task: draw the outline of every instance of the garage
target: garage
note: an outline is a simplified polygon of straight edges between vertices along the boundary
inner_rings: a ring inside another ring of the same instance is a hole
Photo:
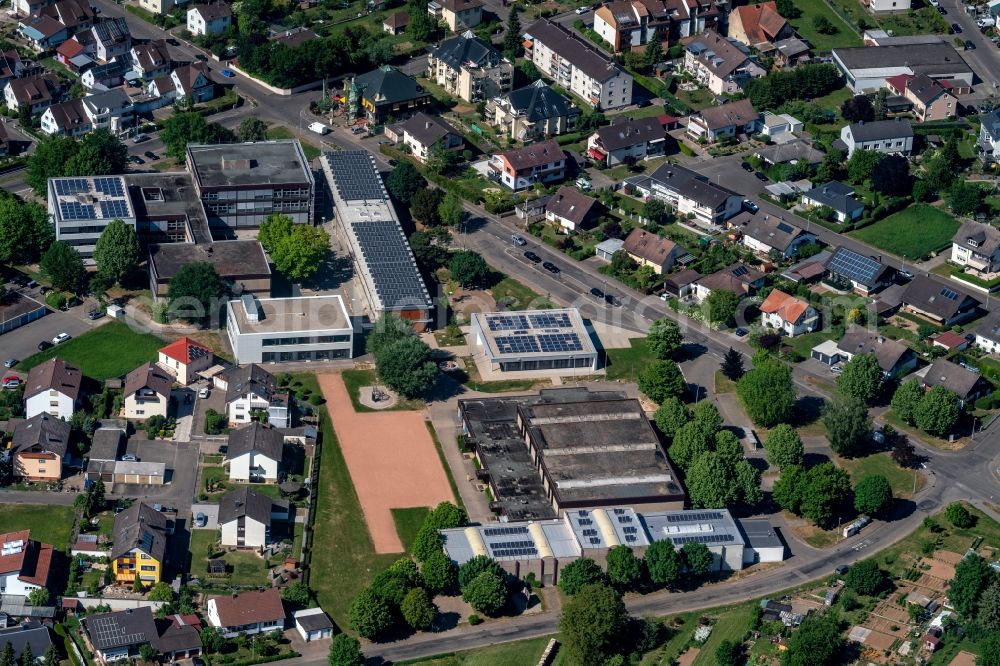
[[[164,463],[146,462],[119,461],[115,464],[114,473],[114,484],[163,485],[165,480],[166,467]]]

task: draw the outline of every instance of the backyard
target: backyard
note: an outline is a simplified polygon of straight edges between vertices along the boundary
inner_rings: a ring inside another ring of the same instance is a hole
[[[630,347],[606,349],[607,359],[607,379],[611,381],[616,380],[637,381],[638,372],[646,365],[654,360],[652,353],[649,349],[645,338],[635,338],[630,340]]]
[[[57,346],[35,354],[20,362],[19,369],[26,371],[57,355],[67,362],[79,368],[83,374],[97,380],[120,377],[146,362],[156,360],[158,351],[164,344],[163,340],[150,334],[133,331],[127,324],[118,321],[109,322]]]
[[[860,36],[846,23],[830,9],[824,0],[800,0],[794,4],[801,12],[800,16],[789,21],[799,34],[813,46],[816,51],[823,52],[839,47],[860,46],[861,42]],[[832,34],[824,34],[818,31],[814,22],[819,17],[824,17],[837,30]]]
[[[60,550],[66,548],[73,527],[74,513],[71,507],[51,505],[35,505],[4,503],[0,505],[0,524],[5,532],[13,532],[23,530],[31,530],[31,539],[49,544]]]
[[[923,204],[918,204],[895,213],[869,226],[848,233],[848,235],[868,244],[901,257],[912,260],[920,260],[941,249],[950,246],[952,238],[960,226],[959,222],[953,217],[937,208]]]
[[[230,585],[242,587],[251,587],[269,584],[268,575],[264,560],[253,551],[239,551],[229,552],[217,547],[218,535],[217,530],[192,530],[189,549],[191,556],[191,572],[214,587],[222,587]],[[224,581],[217,578],[207,576],[207,564],[210,554],[215,558],[224,560],[227,567],[227,575]]]

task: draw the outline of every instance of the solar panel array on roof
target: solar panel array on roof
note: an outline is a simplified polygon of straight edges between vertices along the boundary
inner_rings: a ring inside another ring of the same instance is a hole
[[[785,233],[793,233],[793,228],[787,224],[783,222],[778,222],[777,228],[781,231]]]
[[[74,201],[60,202],[59,206],[61,215],[64,220],[91,220],[96,219],[96,208],[92,205],[84,205]]]
[[[340,195],[345,201],[368,200],[385,200],[387,196],[380,177],[371,160],[370,156],[365,151],[334,151],[326,154],[327,159],[335,176],[335,185]]]
[[[491,332],[508,334],[496,336],[494,341],[500,354],[553,353],[579,352],[584,350],[584,342],[578,332],[573,330],[574,322],[568,312],[533,312],[531,313],[491,313],[483,315],[486,325]]]
[[[523,315],[487,315],[487,322],[488,326],[491,331],[503,331],[510,330],[525,329],[529,327],[528,319]]]
[[[861,284],[868,284],[875,279],[882,267],[880,263],[871,258],[843,248],[839,248],[830,259],[827,268],[831,272],[845,277]]]
[[[569,315],[563,311],[559,313],[538,313],[529,315],[528,318],[533,328],[570,328],[572,325]]]
[[[529,532],[528,528],[523,526],[518,526],[515,527],[487,528],[483,530],[483,536],[490,537],[513,535],[528,534]]]
[[[706,535],[691,536],[671,537],[672,543],[680,545],[691,543],[701,543],[706,544],[727,543],[735,541],[735,537],[730,534],[704,534]]]
[[[950,300],[956,300],[959,296],[958,292],[956,292],[948,288],[943,288],[940,293],[944,297]]]
[[[123,218],[129,216],[128,206],[125,200],[111,200],[107,201],[99,201],[101,212],[103,218]]]
[[[497,336],[495,340],[498,350],[502,354],[512,354],[537,353],[541,351],[539,342],[534,336],[526,335],[516,335],[514,336]]]
[[[54,181],[57,196],[66,196],[90,192],[89,182],[85,179],[59,179]]]
[[[102,617],[92,618],[88,623],[88,630],[96,634],[98,644],[115,646],[129,644],[137,644],[149,639],[144,633],[126,634],[122,633],[122,628],[115,616]]]
[[[97,192],[103,193],[109,196],[124,197],[124,187],[121,178],[102,177],[94,179],[94,187]]]
[[[537,337],[538,344],[543,352],[558,352],[581,351],[583,347],[582,342],[577,334],[573,333],[539,334]]]
[[[741,265],[732,271],[734,276],[742,276],[747,274],[748,270],[746,266]]]
[[[674,523],[677,522],[701,522],[715,520],[721,520],[723,516],[722,512],[702,512],[698,513],[687,513],[671,514],[666,516],[668,522]]]
[[[429,303],[429,298],[406,239],[400,227],[393,221],[357,221],[351,224],[361,251],[373,280],[375,289],[384,307],[389,308],[404,306],[425,305]]]

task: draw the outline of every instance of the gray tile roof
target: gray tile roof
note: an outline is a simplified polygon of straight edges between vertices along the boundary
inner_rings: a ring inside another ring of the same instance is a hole
[[[448,135],[462,136],[451,125],[441,118],[418,112],[398,126],[424,146],[431,146]]]
[[[852,355],[865,353],[874,354],[884,372],[890,373],[909,356],[915,353],[906,346],[898,341],[880,336],[877,332],[858,326],[851,326],[837,344],[839,349]]]
[[[541,79],[508,94],[507,99],[512,109],[523,115],[531,122],[535,122],[546,119],[565,116],[580,112],[568,99],[553,89]]]
[[[682,166],[666,163],[657,168],[649,177],[650,181],[660,185],[700,204],[716,209],[725,204],[730,196],[741,196],[734,191],[713,182],[704,176]]]
[[[856,142],[865,142],[892,139],[912,138],[913,134],[912,127],[908,119],[891,119],[880,121],[853,123],[849,126],[850,133]]]
[[[163,514],[142,501],[137,501],[115,517],[111,560],[119,558],[134,549],[139,548],[162,564],[164,560],[167,522]]]
[[[840,61],[848,70],[883,70],[887,68],[906,67],[915,73],[923,73],[939,76],[973,72],[955,48],[949,43],[939,42],[937,43],[905,44],[888,46],[836,48],[832,52],[835,59]]]
[[[598,128],[596,132],[605,150],[612,151],[652,141],[665,139],[667,133],[663,124],[655,117],[635,119],[619,116],[609,125]]]
[[[941,386],[956,393],[962,399],[967,398],[981,382],[987,382],[980,373],[971,371],[946,359],[941,358],[934,361],[924,375],[923,384],[928,387]]]
[[[566,28],[547,19],[542,18],[528,26],[524,33],[543,44],[589,77],[599,82],[604,82],[622,73],[621,69],[607,56],[599,52],[597,47],[586,43],[583,39],[569,32]]]
[[[247,487],[242,487],[225,494],[220,500],[218,519],[220,525],[224,524],[245,516],[265,525],[271,525],[272,507],[276,505],[287,511],[289,505],[285,500],[276,499]]]
[[[1000,231],[992,225],[973,221],[965,221],[953,238],[953,242],[978,254],[991,257],[1000,249]]]
[[[71,432],[71,426],[69,422],[55,417],[46,412],[41,412],[33,417],[18,422],[13,431],[13,452],[48,452],[64,458],[69,450],[69,443]]]
[[[433,52],[433,57],[444,62],[452,69],[459,70],[464,66],[488,68],[495,66],[502,61],[502,56],[491,46],[482,41],[471,32],[467,32],[461,35],[443,41]]]
[[[939,318],[944,321],[949,321],[962,312],[979,305],[979,301],[958,291],[946,282],[934,277],[918,273],[909,284],[901,296],[902,303],[913,307]]]
[[[355,84],[361,88],[363,97],[379,104],[392,104],[420,98],[429,94],[415,80],[390,66],[385,66],[356,77]]]
[[[745,211],[732,218],[729,222],[730,226],[740,229],[745,235],[782,252],[786,251],[793,241],[804,232],[801,228],[777,217],[766,214],[752,214]]]
[[[854,189],[836,181],[831,181],[823,185],[818,186],[803,195],[808,198],[841,213],[848,214],[865,205],[853,197]]]
[[[152,612],[149,607],[139,607],[132,609],[96,615],[84,618],[82,622],[93,646],[98,650],[138,646],[144,643],[153,643],[158,637]]]
[[[251,451],[259,453],[275,461],[281,462],[284,438],[282,433],[276,429],[255,421],[231,432],[228,438],[228,447],[225,460],[232,460]]]

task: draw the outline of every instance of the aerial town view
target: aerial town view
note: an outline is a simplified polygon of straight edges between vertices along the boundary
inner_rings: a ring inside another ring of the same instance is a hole
[[[1000,0],[11,0],[0,21],[0,666],[389,666],[1000,666],[1000,35]]]

